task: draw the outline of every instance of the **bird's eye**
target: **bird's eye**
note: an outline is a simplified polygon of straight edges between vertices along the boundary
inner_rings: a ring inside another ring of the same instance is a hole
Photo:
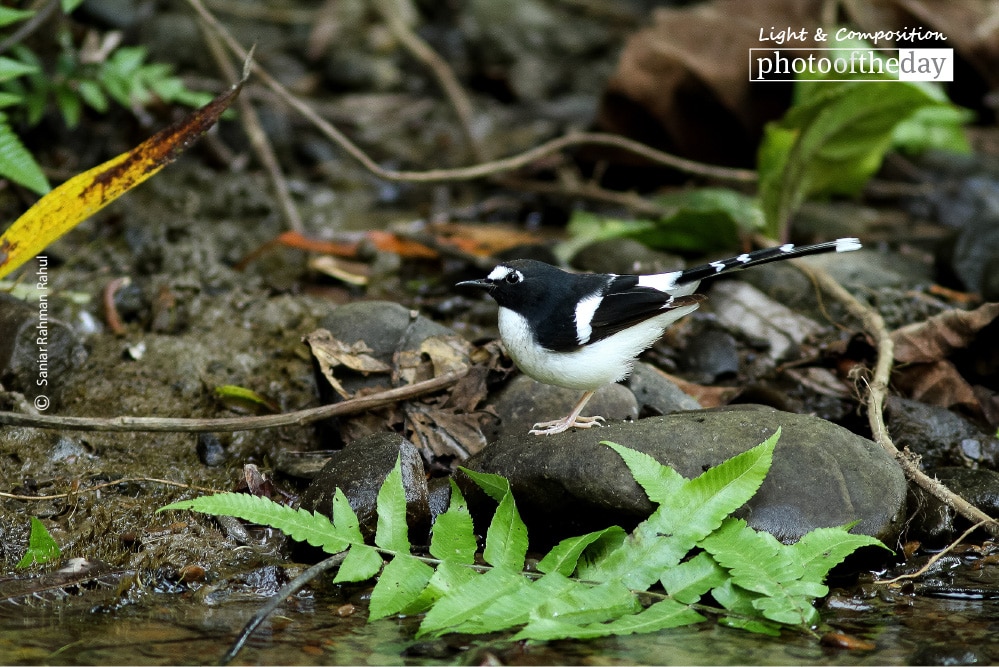
[[[512,285],[517,284],[522,281],[522,276],[519,272],[515,271],[508,274],[505,278],[505,282]]]

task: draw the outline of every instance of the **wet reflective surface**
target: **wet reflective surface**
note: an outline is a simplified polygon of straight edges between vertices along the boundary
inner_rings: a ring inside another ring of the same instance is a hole
[[[504,664],[863,664],[986,664],[999,662],[999,600],[942,598],[886,591],[883,587],[866,586],[847,594],[834,594],[825,605],[822,618],[851,641],[873,643],[873,650],[852,650],[829,645],[810,635],[786,631],[778,640],[720,627],[711,621],[693,627],[646,635],[529,645],[504,641],[501,636],[479,637],[453,636],[428,640],[413,640],[417,619],[382,620],[368,625],[363,602],[354,594],[355,613],[343,595],[328,591],[288,601],[250,640],[233,664],[482,664],[494,661]],[[189,595],[153,593],[136,603],[115,609],[93,610],[74,601],[4,608],[0,614],[0,664],[213,664],[222,656],[263,600],[230,601],[217,607]]]

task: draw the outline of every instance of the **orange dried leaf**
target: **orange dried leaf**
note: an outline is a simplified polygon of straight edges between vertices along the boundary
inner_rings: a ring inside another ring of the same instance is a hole
[[[368,231],[367,236],[376,248],[383,251],[397,254],[403,257],[421,259],[435,259],[439,256],[436,251],[418,242],[404,239],[393,233],[377,230]]]
[[[157,133],[135,148],[68,180],[44,196],[10,226],[0,237],[0,277],[5,276],[36,255],[52,242],[132,188],[146,180],[173,161],[215,123],[240,92],[242,82],[173,125]]]

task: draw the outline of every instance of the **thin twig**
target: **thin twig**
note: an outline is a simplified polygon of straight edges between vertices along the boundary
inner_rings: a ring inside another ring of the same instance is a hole
[[[940,559],[955,548],[965,539],[976,530],[986,524],[989,520],[984,520],[975,524],[969,528],[943,550],[933,555],[924,565],[916,571],[911,573],[903,574],[889,580],[877,580],[873,582],[874,584],[889,585],[904,579],[913,579],[917,578],[926,572]]]
[[[255,153],[272,181],[275,194],[280,204],[286,223],[291,230],[302,232],[304,227],[300,214],[291,197],[289,189],[278,160],[262,126],[250,99],[241,96],[235,101],[240,111],[239,116]],[[232,63],[226,54],[225,49],[215,32],[204,21],[200,22],[202,33],[212,55],[223,74],[230,82],[238,81],[240,77]]]
[[[0,43],[0,54],[5,52],[15,45],[20,43],[46,22],[59,5],[59,0],[50,0],[42,5],[31,18],[12,34]]]
[[[321,117],[306,103],[291,93],[258,64],[253,63],[253,72],[289,106],[299,113],[369,171],[384,180],[423,183],[472,180],[518,169],[542,158],[574,146],[589,144],[616,148],[637,154],[656,164],[660,164],[688,173],[726,182],[752,183],[757,181],[756,171],[707,165],[663,152],[627,138],[610,134],[589,132],[573,133],[551,140],[517,155],[466,167],[420,171],[400,171],[383,168],[352,142],[339,130]],[[246,51],[224,26],[204,7],[200,0],[186,0],[200,17],[215,29],[226,44],[238,56],[243,58]]]
[[[116,486],[124,483],[139,482],[147,482],[212,493],[220,493],[219,490],[164,479],[147,477],[127,477],[64,493],[34,496],[0,492],[0,497],[9,499],[27,501],[38,501],[62,499],[87,493],[96,492],[107,487]]]
[[[894,359],[894,343],[882,317],[876,310],[858,300],[826,272],[796,260],[791,260],[795,265],[806,273],[810,272],[825,291],[843,304],[851,315],[861,321],[866,331],[874,338],[877,351],[877,359],[872,377],[868,383],[867,412],[873,438],[900,466],[907,477],[919,486],[974,523],[981,523],[987,531],[994,535],[999,535],[999,521],[992,518],[938,481],[930,477],[919,468],[917,459],[908,451],[898,451],[888,433],[883,412]]]
[[[227,665],[233,660],[246,643],[254,631],[289,597],[294,595],[312,580],[326,572],[340,566],[347,555],[347,550],[333,555],[310,567],[283,587],[266,602],[253,616],[245,626],[236,640],[219,661],[218,665]]]
[[[383,407],[447,388],[455,384],[467,374],[467,370],[446,373],[432,379],[366,396],[353,398],[342,402],[275,415],[228,418],[171,418],[122,416],[110,418],[96,418],[65,416],[34,415],[8,412],[0,412],[0,425],[86,431],[139,432],[217,432],[258,430],[293,425],[304,425],[332,417],[348,416]]]
[[[391,32],[410,53],[429,68],[454,109],[472,156],[477,162],[485,159],[481,144],[476,139],[472,130],[473,107],[471,101],[447,62],[439,55],[405,23],[390,0],[373,0],[373,4],[380,14]]]

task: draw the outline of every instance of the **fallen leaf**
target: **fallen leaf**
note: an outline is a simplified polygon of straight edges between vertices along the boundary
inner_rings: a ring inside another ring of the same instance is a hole
[[[362,340],[348,345],[337,339],[326,329],[319,329],[302,338],[309,347],[313,357],[317,363],[322,374],[338,394],[346,400],[350,396],[333,374],[333,369],[342,365],[352,370],[364,373],[386,373],[392,370],[391,366],[371,356],[372,351]]]
[[[972,311],[949,310],[921,322],[905,326],[893,332],[891,336],[895,346],[894,360],[901,363],[924,363],[942,360],[956,350],[966,347],[974,340],[978,332],[999,316],[999,303],[987,303]]]
[[[308,268],[352,285],[363,286],[368,284],[370,271],[369,265],[360,262],[348,261],[329,255],[321,255],[308,260]]]
[[[430,336],[422,342],[420,348],[421,354],[427,355],[433,365],[435,377],[450,372],[458,372],[466,370],[470,364],[470,358],[473,346],[462,337],[454,335],[439,336]]]
[[[275,414],[280,412],[280,407],[272,400],[250,389],[234,385],[222,385],[215,388],[215,394],[228,409],[254,414]]]
[[[602,99],[598,117],[599,126],[608,131],[622,134],[665,150],[713,164],[752,164],[765,122],[778,118],[789,103],[787,89],[780,85],[752,85],[747,74],[749,49],[780,45],[761,40],[761,31],[766,38],[779,17],[778,29],[789,27],[803,32],[806,38],[793,40],[794,48],[811,49],[818,46],[813,37],[822,13],[822,3],[817,0],[763,0],[756,2],[720,0],[681,7],[655,9],[652,25],[629,37]]]
[[[947,408],[962,407],[976,414],[980,411],[978,399],[971,385],[963,378],[958,370],[950,361],[941,360],[935,362],[914,364],[896,367],[892,374],[892,384],[899,391],[910,398],[928,404]]]
[[[424,405],[415,405],[406,413],[406,423],[413,436],[414,443],[425,450],[433,453],[434,457],[454,457],[461,462],[487,445],[482,429],[483,421],[494,418],[487,412],[462,412],[452,409],[431,408]]]
[[[241,82],[169,127],[157,133],[133,149],[68,180],[41,198],[9,227],[0,238],[0,277],[5,276],[39,253],[52,242],[132,188],[148,179],[174,160],[212,126],[238,95],[242,86]]]
[[[769,347],[769,356],[776,361],[785,358],[809,337],[822,331],[822,327],[812,320],[793,311],[747,283],[734,281],[719,283],[713,286],[711,294],[711,304],[719,320],[733,330],[738,331],[750,339],[767,340]]]

